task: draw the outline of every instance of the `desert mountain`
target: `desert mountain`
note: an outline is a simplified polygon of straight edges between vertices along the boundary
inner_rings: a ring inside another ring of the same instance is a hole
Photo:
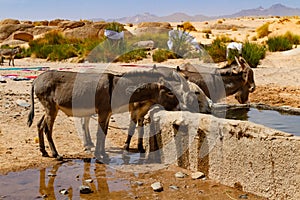
[[[291,16],[300,15],[300,8],[293,8],[285,6],[281,4],[275,4],[268,8],[266,8],[260,7],[252,9],[246,9],[230,15],[218,16],[212,16],[196,15],[192,16],[184,13],[175,13],[170,15],[164,16],[158,16],[148,13],[140,14],[133,16],[105,20],[108,21],[114,21],[122,23],[128,23],[153,22],[157,22],[166,21],[170,22],[191,21],[203,21],[212,19],[223,18],[231,18],[247,16]],[[104,19],[98,20],[100,19],[91,19],[94,21],[101,21]]]

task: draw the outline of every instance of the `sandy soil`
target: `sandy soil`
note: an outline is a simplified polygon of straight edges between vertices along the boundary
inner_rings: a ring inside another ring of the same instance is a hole
[[[30,129],[26,125],[29,108],[20,106],[16,104],[22,100],[29,102],[31,81],[14,81],[8,78],[7,83],[0,83],[0,114],[0,174],[32,168],[40,168],[53,165],[58,162],[51,158],[46,158],[42,157],[38,149],[36,123],[43,113],[41,105],[36,102],[35,121]],[[278,106],[289,106],[300,108],[300,48],[285,52],[268,53],[266,57],[257,68],[254,69],[255,79],[257,87],[256,91],[250,94],[250,101],[253,103],[261,103]],[[54,140],[60,154],[67,158],[85,158],[94,156],[83,151],[82,142],[75,127],[73,118],[69,118],[59,112],[54,128]],[[206,186],[199,182],[196,184],[191,179],[187,179],[184,185],[194,185],[185,189],[185,194],[190,194],[190,199],[201,198],[205,198],[208,193],[217,194],[218,198],[212,197],[209,199],[230,199],[225,191],[230,191],[230,195],[237,199],[239,194],[240,195],[245,193],[235,188],[227,188],[211,181],[207,182]],[[77,71],[94,67],[91,65],[82,65],[62,62],[58,63],[52,63],[37,59],[22,59],[20,60],[15,60],[16,67],[30,67],[45,66],[54,69],[72,70]],[[121,148],[125,140],[126,134],[126,130],[120,131],[113,122],[109,128],[108,141],[112,141],[114,147]],[[163,170],[151,172],[150,175],[146,173],[144,177],[151,176],[153,180],[163,181],[166,180],[165,184],[172,184],[171,178],[176,170],[182,170],[171,165],[172,170]],[[17,74],[21,76],[34,75],[38,75],[41,71],[15,71],[1,70],[0,75]],[[183,199],[187,197],[181,192],[173,193],[166,191],[164,193],[156,194],[156,198],[174,198]],[[169,60],[161,65],[179,65],[187,61],[181,60]],[[116,72],[124,70],[113,65],[109,69]],[[233,97],[228,97],[225,101],[228,103],[237,103]],[[152,190],[146,189],[142,195],[152,194]],[[136,147],[136,141],[135,139],[130,147]],[[200,188],[205,188],[203,194],[199,194]],[[252,29],[258,25],[247,24]],[[8,67],[6,62],[1,68]],[[252,195],[253,199],[259,198]],[[239,20],[241,24],[246,22]],[[147,60],[142,62],[149,64]],[[219,191],[213,188],[221,188]],[[261,24],[265,23],[262,19]],[[250,29],[249,33],[253,34]],[[49,153],[49,146],[47,150]]]

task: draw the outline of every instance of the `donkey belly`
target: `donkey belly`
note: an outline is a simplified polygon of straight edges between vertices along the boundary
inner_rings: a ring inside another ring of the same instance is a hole
[[[81,117],[90,116],[96,113],[95,108],[95,107],[78,108],[73,108],[75,107],[71,108],[65,107],[60,107],[58,108],[62,111],[68,116]]]

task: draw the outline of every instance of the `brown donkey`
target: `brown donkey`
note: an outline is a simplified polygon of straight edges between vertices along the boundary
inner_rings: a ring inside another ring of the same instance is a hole
[[[45,132],[53,156],[58,159],[63,159],[59,155],[55,147],[52,137],[52,130],[55,119],[59,110],[63,111],[67,116],[82,117],[88,117],[96,113],[98,114],[98,127],[95,154],[97,159],[104,159],[109,158],[105,152],[105,141],[110,117],[113,112],[122,112],[121,108],[131,103],[149,100],[175,109],[179,106],[186,107],[181,99],[185,92],[182,88],[181,78],[175,74],[171,74],[167,77],[163,76],[159,73],[149,72],[138,72],[130,73],[122,77],[107,73],[100,74],[88,73],[65,72],[59,71],[47,71],[37,77],[32,86],[31,96],[32,102],[31,110],[28,117],[28,125],[31,126],[34,115],[34,92],[45,109],[45,113],[41,118],[37,125],[39,138],[40,150],[43,156],[49,156],[45,149],[43,132]],[[169,89],[172,85],[172,91]]]
[[[228,65],[222,68],[211,68],[200,66],[196,66],[192,68],[188,67],[181,69],[177,66],[177,71],[181,73],[186,79],[198,85],[203,91],[213,102],[217,102],[224,97],[229,96],[234,94],[239,103],[243,104],[248,102],[249,93],[253,92],[255,89],[254,75],[253,71],[249,65],[243,57],[236,58],[236,64]]]

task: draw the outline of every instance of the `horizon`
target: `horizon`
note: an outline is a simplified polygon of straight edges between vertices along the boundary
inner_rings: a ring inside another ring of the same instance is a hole
[[[229,15],[236,13],[242,10],[258,8],[259,7],[268,8],[275,4],[281,4],[288,7],[295,8],[300,8],[300,1],[286,0],[268,0],[262,1],[254,0],[250,1],[230,0],[212,0],[208,2],[203,2],[195,0],[178,1],[161,1],[155,0],[150,2],[146,1],[142,2],[137,0],[131,0],[130,3],[128,1],[116,0],[112,2],[108,2],[100,0],[48,0],[38,1],[40,0],[0,0],[1,5],[0,10],[0,19],[12,18],[13,19],[37,21],[38,20],[69,19],[69,20],[92,19],[104,19],[104,20],[135,16],[135,15],[147,13],[161,17],[170,15],[176,13],[184,13],[191,16],[198,15],[202,15],[210,17]],[[215,5],[219,5],[216,9]]]

